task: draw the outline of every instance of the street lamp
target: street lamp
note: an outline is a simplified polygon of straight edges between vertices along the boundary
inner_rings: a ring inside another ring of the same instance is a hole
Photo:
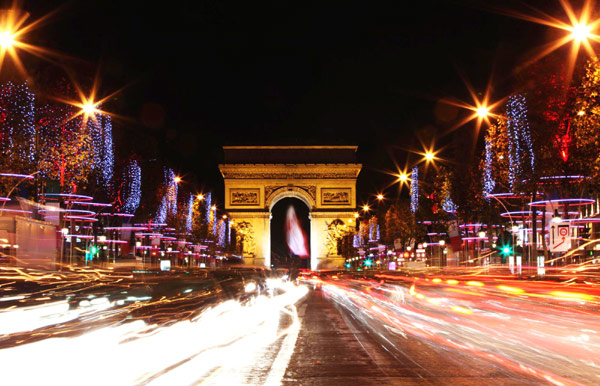
[[[88,101],[81,106],[81,110],[85,117],[89,117],[99,112],[98,108],[97,110],[97,105],[89,101]]]
[[[379,194],[376,196],[379,201],[382,201],[384,198],[383,194]]]
[[[199,194],[196,196],[197,200],[201,201],[205,199],[203,198],[205,198],[203,194]]]
[[[15,43],[14,36],[11,32],[7,31],[5,31],[0,33],[0,46],[2,49],[6,49],[11,48],[14,44]]]
[[[590,32],[592,31],[592,27],[588,25],[586,25],[582,23],[578,23],[573,26],[571,30],[572,34],[571,33],[571,38],[579,42],[588,41],[586,40],[590,38],[594,35]]]
[[[371,208],[367,205],[365,205],[362,207],[363,211],[368,212],[370,209]]]
[[[476,113],[477,115],[480,119],[484,119],[488,117],[490,114],[490,108],[485,105],[481,105],[476,109]]]
[[[179,184],[182,180],[180,176],[175,176],[174,178],[174,182],[177,184]]]

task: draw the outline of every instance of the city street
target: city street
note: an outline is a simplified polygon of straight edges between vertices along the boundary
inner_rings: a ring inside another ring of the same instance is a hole
[[[204,1],[157,3],[140,0],[119,1],[13,0],[0,7],[0,386],[259,385],[343,386],[428,385],[439,386],[600,385],[600,0],[461,0],[297,2]]]
[[[505,275],[463,273],[450,276],[376,273],[370,279],[353,273],[323,274],[302,280],[300,285],[271,278],[263,282],[252,269],[171,274],[96,271],[44,274],[33,281],[34,271],[25,276],[3,268],[0,322],[3,328],[0,338],[0,361],[6,365],[2,376],[10,385],[44,383],[74,385],[85,379],[87,384],[241,384],[264,385],[293,384],[309,385],[382,384],[478,385],[593,384],[598,377],[598,290],[588,286],[586,294],[578,292],[577,284],[516,280]],[[561,328],[551,327],[550,322],[560,318]],[[36,363],[36,371],[26,371],[30,363]]]

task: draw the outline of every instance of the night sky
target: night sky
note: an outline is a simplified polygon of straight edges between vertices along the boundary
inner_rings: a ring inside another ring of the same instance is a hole
[[[162,155],[198,189],[222,191],[222,180],[217,168],[223,145],[296,144],[357,144],[364,168],[359,179],[359,202],[366,200],[393,179],[380,170],[394,171],[394,161],[404,165],[408,149],[422,150],[416,134],[428,141],[435,137],[439,145],[452,140],[453,135],[472,135],[473,125],[467,125],[449,136],[443,133],[468,112],[440,107],[439,100],[448,96],[472,102],[461,76],[468,78],[476,90],[483,91],[490,76],[494,72],[494,97],[504,97],[513,89],[515,65],[549,38],[548,28],[502,15],[493,8],[527,10],[519,1],[458,1],[430,0],[408,1],[206,1],[172,2],[83,0],[70,2],[24,2],[32,20],[60,7],[47,24],[30,34],[32,42],[77,58],[60,62],[76,70],[100,68],[101,95],[128,86],[104,107],[126,118],[116,122],[117,134],[125,145],[143,156]],[[558,0],[526,1],[550,14],[564,18]]]

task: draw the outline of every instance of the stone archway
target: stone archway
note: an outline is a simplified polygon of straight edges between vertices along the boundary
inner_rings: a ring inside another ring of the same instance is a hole
[[[331,254],[327,246],[328,225],[337,218],[347,223],[352,223],[356,205],[356,179],[362,166],[356,162],[356,146],[224,146],[225,163],[219,165],[225,184],[225,208],[233,220],[249,222],[254,230],[255,251],[244,255],[247,264],[271,266],[271,247],[270,232],[271,210],[282,199],[292,197],[300,200],[309,208],[310,230],[311,268],[343,267],[343,258]]]
[[[310,208],[305,201],[293,195],[281,195],[279,199],[275,200],[270,208],[270,253],[272,266],[289,268],[293,267],[298,268],[310,268],[312,255],[310,246],[311,224]],[[291,214],[291,222],[289,217]]]

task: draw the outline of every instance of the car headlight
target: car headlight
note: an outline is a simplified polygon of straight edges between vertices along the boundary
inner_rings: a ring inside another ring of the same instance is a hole
[[[256,291],[257,287],[255,283],[254,282],[250,282],[245,285],[245,291],[246,293],[250,293]]]

